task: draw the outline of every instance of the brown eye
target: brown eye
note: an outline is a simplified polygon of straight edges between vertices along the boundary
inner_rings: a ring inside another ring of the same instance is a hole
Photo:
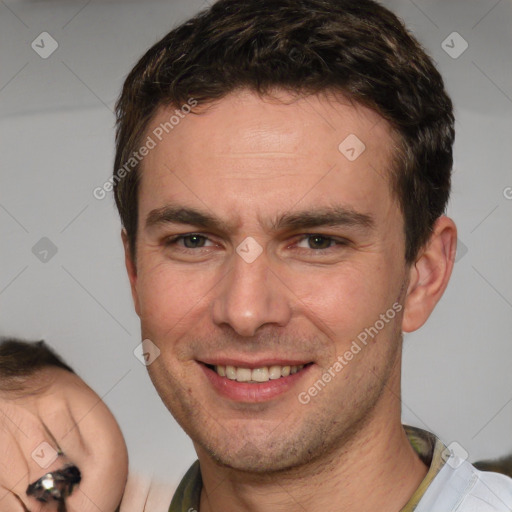
[[[330,236],[319,234],[307,234],[302,237],[297,244],[297,247],[301,249],[307,249],[315,251],[327,251],[336,248],[333,246],[342,246],[347,245],[346,241],[342,239],[336,239]]]
[[[330,238],[325,236],[319,235],[313,235],[309,237],[309,244],[310,248],[315,249],[326,249],[330,247],[333,240]]]

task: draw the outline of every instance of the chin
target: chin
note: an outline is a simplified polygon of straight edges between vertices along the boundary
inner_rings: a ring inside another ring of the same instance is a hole
[[[218,465],[235,470],[238,472],[242,472],[254,474],[266,474],[287,471],[297,466],[297,461],[283,460],[280,454],[275,454],[263,453],[258,450],[243,450],[236,455],[228,454],[220,454],[214,451],[208,451],[209,455]]]
[[[323,441],[306,442],[296,436],[292,440],[289,435],[285,440],[282,436],[275,436],[274,439],[269,439],[273,433],[268,431],[266,437],[257,437],[246,435],[234,436],[220,440],[204,439],[196,441],[196,447],[209,456],[214,462],[220,466],[233,469],[239,472],[243,472],[262,475],[273,473],[286,472],[312,462],[313,458],[311,454],[318,454],[323,452]]]

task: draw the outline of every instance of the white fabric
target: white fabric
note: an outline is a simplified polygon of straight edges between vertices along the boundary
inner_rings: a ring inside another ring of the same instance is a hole
[[[512,478],[497,473],[481,471],[477,469],[470,463],[452,454],[431,483],[414,511],[415,512],[512,512]]]

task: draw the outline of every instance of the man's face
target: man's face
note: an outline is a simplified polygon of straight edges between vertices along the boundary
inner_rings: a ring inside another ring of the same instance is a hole
[[[161,353],[147,369],[164,403],[193,440],[197,449],[232,467],[252,471],[271,471],[300,465],[344,443],[366,420],[383,425],[398,413],[386,403],[389,387],[398,393],[402,307],[407,285],[402,214],[390,191],[388,173],[394,146],[389,127],[375,112],[322,96],[295,99],[281,92],[279,102],[245,91],[229,95],[196,115],[188,114],[159,142],[152,132],[174,114],[174,108],[160,110],[146,132],[158,143],[144,160],[140,185],[136,272],[131,273],[132,290],[144,337],[156,345]],[[201,213],[213,222],[206,224],[189,210]],[[305,367],[287,377],[287,366]],[[308,390],[324,377],[316,392]],[[331,379],[324,378],[330,367]]]

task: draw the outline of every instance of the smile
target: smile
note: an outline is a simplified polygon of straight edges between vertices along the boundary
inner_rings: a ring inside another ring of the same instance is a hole
[[[235,402],[256,403],[276,399],[299,386],[299,381],[303,381],[315,363],[286,364],[286,361],[279,361],[282,364],[276,364],[278,361],[269,362],[265,365],[264,361],[255,364],[252,368],[248,365],[240,366],[232,364],[236,361],[222,361],[227,364],[200,363],[200,368],[216,393]],[[301,385],[297,392],[305,386]]]
[[[277,365],[259,367],[254,369],[229,365],[209,365],[209,368],[214,370],[218,375],[237,382],[260,383],[287,377],[296,373],[304,368],[304,364],[291,366],[287,365],[283,366]]]

